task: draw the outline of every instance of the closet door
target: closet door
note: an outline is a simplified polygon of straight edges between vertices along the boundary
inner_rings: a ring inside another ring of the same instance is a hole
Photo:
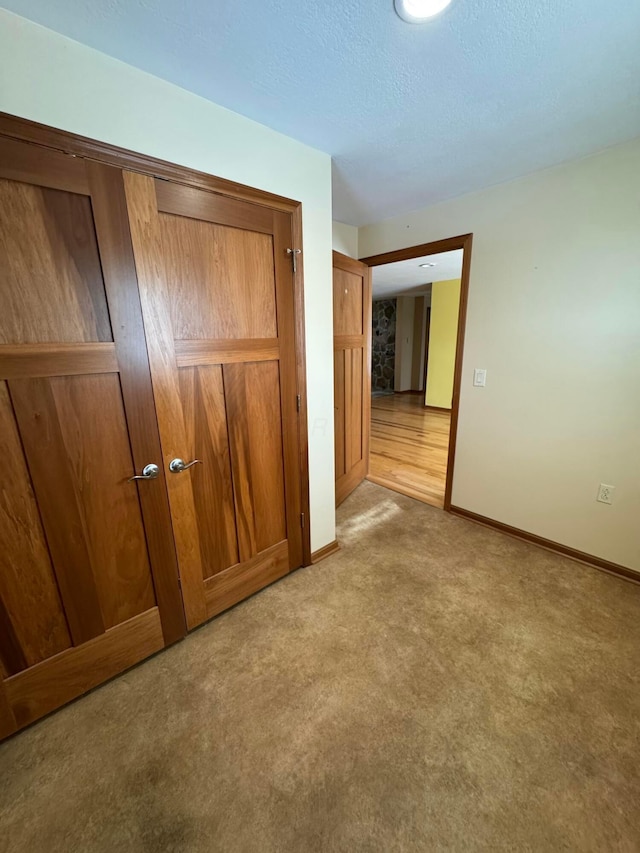
[[[302,540],[296,394],[293,287],[290,214],[209,192],[126,172],[125,185],[175,535],[187,623],[192,628],[302,564]]]
[[[3,466],[0,493],[0,738],[11,733],[184,635],[185,627],[137,285],[126,213],[122,174],[119,170],[0,137],[0,456]],[[157,479],[129,480],[150,462],[161,466]]]

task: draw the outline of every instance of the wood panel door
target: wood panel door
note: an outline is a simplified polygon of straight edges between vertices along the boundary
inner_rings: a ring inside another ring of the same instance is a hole
[[[371,331],[372,317],[371,270],[366,265],[334,251],[333,258],[334,373],[335,456],[336,506],[340,504],[368,474],[371,408]]]
[[[185,625],[163,472],[157,479],[130,481],[147,463],[162,463],[131,243],[127,227],[123,178],[120,170],[0,137],[0,456],[3,466],[0,494],[0,738],[20,728],[184,635]]]
[[[126,193],[166,472],[176,458],[191,467],[166,474],[187,620],[192,628],[302,564],[302,529],[293,290],[291,214],[199,189],[125,172]]]

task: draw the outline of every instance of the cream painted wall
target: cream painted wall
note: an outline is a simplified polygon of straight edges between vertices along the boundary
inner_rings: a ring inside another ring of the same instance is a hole
[[[412,390],[420,391],[423,390],[424,376],[424,352],[425,342],[426,308],[427,308],[425,296],[419,296],[415,298],[414,311],[414,321],[411,386]]]
[[[426,405],[442,408],[451,408],[452,402],[461,281],[453,280],[432,283],[431,300],[431,309],[427,376]]]
[[[411,296],[397,296],[396,301],[396,337],[394,391],[399,392],[413,390],[422,390],[423,381],[422,376],[424,365],[424,353],[426,326],[426,300],[424,296],[417,297]]]
[[[399,392],[411,389],[414,328],[415,297],[407,296],[398,296],[396,302],[396,333],[395,358],[394,391]]]
[[[640,571],[640,144],[639,140],[594,156],[360,229],[359,248],[361,257],[473,231],[474,236],[453,497],[454,504],[552,540]],[[599,482],[616,485],[614,506],[595,501]],[[473,367],[487,368],[486,388],[472,387]]]
[[[355,259],[359,258],[358,251],[358,228],[341,222],[333,221],[332,226],[333,249]]]
[[[335,539],[334,513],[331,240],[331,168],[330,157],[197,96],[10,13],[0,9],[0,110],[124,147],[301,201],[303,208],[306,333],[307,358],[312,550],[318,549]]]

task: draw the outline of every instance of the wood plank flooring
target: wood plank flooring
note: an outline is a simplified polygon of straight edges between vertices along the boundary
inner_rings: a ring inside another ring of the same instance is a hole
[[[372,398],[370,465],[368,480],[437,507],[443,508],[451,414],[446,411],[432,411],[424,408],[422,395],[402,394]]]

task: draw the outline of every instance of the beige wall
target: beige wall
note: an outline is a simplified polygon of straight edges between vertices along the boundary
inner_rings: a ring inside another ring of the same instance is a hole
[[[436,282],[432,284],[428,363],[426,395],[425,401],[428,406],[450,409],[452,404],[459,310],[461,283],[460,279]]]
[[[307,355],[312,550],[316,550],[335,539],[333,423],[331,240],[331,164],[328,156],[179,88],[0,9],[0,110],[124,147],[301,201],[303,206],[306,335]]]
[[[424,356],[426,316],[426,300],[424,296],[415,297],[414,314],[413,347],[412,360],[412,369],[411,386],[412,390],[421,391],[424,385]]]
[[[399,296],[396,299],[396,333],[394,389],[395,393],[412,390],[423,390],[423,379],[426,311],[425,297]]]
[[[336,221],[332,221],[332,237],[333,249],[355,259],[359,258],[358,251],[358,228]]]
[[[640,140],[591,157],[361,229],[358,236],[361,257],[469,232],[474,236],[453,499],[456,505],[616,563],[640,571],[640,157]],[[616,485],[614,506],[595,502],[599,482]],[[472,387],[473,367],[488,369],[486,388]]]
[[[414,321],[415,297],[407,296],[398,296],[396,302],[396,336],[394,388],[395,392],[410,390],[412,381],[412,366],[414,331]]]

